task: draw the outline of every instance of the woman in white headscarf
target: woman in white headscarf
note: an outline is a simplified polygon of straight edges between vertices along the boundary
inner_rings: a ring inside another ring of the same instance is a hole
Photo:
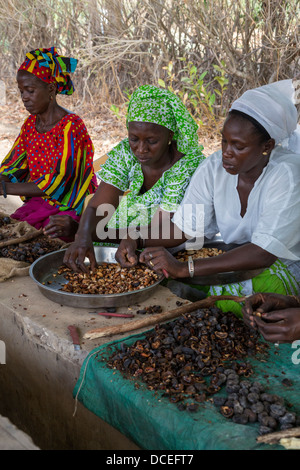
[[[207,295],[233,294],[241,296],[259,292],[276,292],[282,294],[299,295],[300,264],[300,141],[297,126],[297,112],[294,102],[294,89],[292,80],[286,80],[245,92],[232,106],[222,131],[222,149],[211,155],[194,174],[182,202],[173,219],[174,226],[181,231],[181,239],[170,236],[169,240],[144,240],[146,248],[139,258],[158,272],[166,270],[171,278],[184,278],[196,276],[203,276],[221,272],[246,270],[263,268],[263,272],[251,280],[232,285],[206,287]],[[239,244],[237,248],[217,257],[186,262],[177,261],[166,249],[195,236],[210,239],[220,232],[226,244]],[[123,241],[116,258],[124,265],[134,264],[137,259],[134,253],[134,242]],[[233,302],[226,308],[240,312],[240,306]]]

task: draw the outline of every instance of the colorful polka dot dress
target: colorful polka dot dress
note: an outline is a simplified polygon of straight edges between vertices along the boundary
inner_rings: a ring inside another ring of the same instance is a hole
[[[63,210],[72,209],[80,216],[85,198],[89,194],[94,193],[96,188],[96,180],[93,167],[94,148],[86,128],[82,120],[78,115],[70,113],[65,116],[48,132],[40,133],[36,131],[36,116],[30,115],[22,126],[20,133],[8,155],[4,159],[0,168],[0,173],[9,177],[12,182],[34,182],[44,193],[48,203]]]

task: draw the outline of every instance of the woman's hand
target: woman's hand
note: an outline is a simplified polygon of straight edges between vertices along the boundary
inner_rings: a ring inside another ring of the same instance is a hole
[[[298,308],[289,308],[280,310],[276,310],[262,314],[261,318],[254,317],[259,331],[261,333],[265,340],[274,343],[289,343],[300,339],[300,307]]]
[[[140,256],[140,262],[145,264],[155,271],[163,274],[167,277],[177,278],[189,276],[187,263],[180,262],[173,256],[163,247],[149,247],[142,252]]]
[[[67,248],[63,261],[63,263],[74,271],[77,272],[83,272],[87,273],[91,268],[92,270],[96,269],[97,265],[92,239],[90,238],[80,238],[76,234],[75,241]],[[90,265],[88,268],[84,263],[86,256],[90,261]]]
[[[122,267],[128,267],[135,266],[138,262],[138,255],[136,254],[137,246],[137,241],[130,238],[127,238],[122,240],[119,246],[115,256],[116,261],[118,261]]]
[[[249,297],[245,300],[245,304],[242,310],[244,321],[247,326],[253,328],[257,328],[256,323],[257,317],[253,315],[253,312],[256,311],[262,314],[263,313],[270,312],[276,310],[286,309],[295,307],[299,306],[299,302],[295,298],[279,294],[269,293],[258,293]]]
[[[65,238],[74,239],[76,233],[79,225],[71,216],[62,214],[57,214],[49,217],[49,222],[47,226],[43,230],[44,234],[52,238],[61,237]]]

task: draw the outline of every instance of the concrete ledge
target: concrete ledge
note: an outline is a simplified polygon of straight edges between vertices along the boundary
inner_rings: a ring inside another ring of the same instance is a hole
[[[21,431],[14,426],[7,418],[0,416],[0,450],[39,450],[39,448],[35,446],[31,438]]]
[[[4,342],[6,351],[6,364],[0,364],[0,414],[7,417],[21,430],[31,437],[37,447],[47,450],[137,450],[138,448],[133,442],[78,403],[77,411],[74,417],[75,401],[72,395],[84,359],[91,350],[100,345],[121,337],[122,335],[81,342],[81,351],[75,351],[69,335],[68,325],[75,324],[78,328],[81,340],[84,333],[91,329],[115,325],[123,321],[132,321],[118,318],[107,318],[91,314],[89,309],[79,309],[62,306],[45,298],[29,276],[10,280],[0,284],[0,341]],[[176,308],[176,301],[181,300],[164,287],[159,286],[152,299],[147,300],[143,305],[161,304],[166,310]]]

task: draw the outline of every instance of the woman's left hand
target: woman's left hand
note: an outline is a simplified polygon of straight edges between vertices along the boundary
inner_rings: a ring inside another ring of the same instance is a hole
[[[48,225],[43,229],[44,234],[52,238],[62,238],[60,237],[66,238],[73,239],[78,229],[78,224],[71,216],[67,215],[63,215],[57,214],[59,215],[50,216]]]
[[[115,258],[122,267],[130,267],[135,266],[138,262],[138,257],[136,253],[137,247],[137,241],[130,238],[126,239],[122,239],[115,255]]]
[[[277,343],[289,343],[300,339],[300,308],[290,308],[283,310],[276,310],[262,314],[261,318],[255,316],[255,321],[259,331],[266,341]]]
[[[252,313],[255,311],[261,314],[268,312],[281,310],[285,310],[291,308],[298,307],[299,305],[298,301],[293,296],[289,296],[280,294],[272,293],[256,293],[247,298],[246,298],[244,307],[242,309],[243,318],[246,325],[251,328],[257,329],[257,325],[255,320],[257,317]]]
[[[163,247],[149,247],[144,250],[141,254],[139,259],[141,263],[144,263],[152,269],[158,273],[163,273],[167,277],[177,278],[184,277],[188,277],[188,268],[187,263],[183,263],[179,261],[173,256]]]

